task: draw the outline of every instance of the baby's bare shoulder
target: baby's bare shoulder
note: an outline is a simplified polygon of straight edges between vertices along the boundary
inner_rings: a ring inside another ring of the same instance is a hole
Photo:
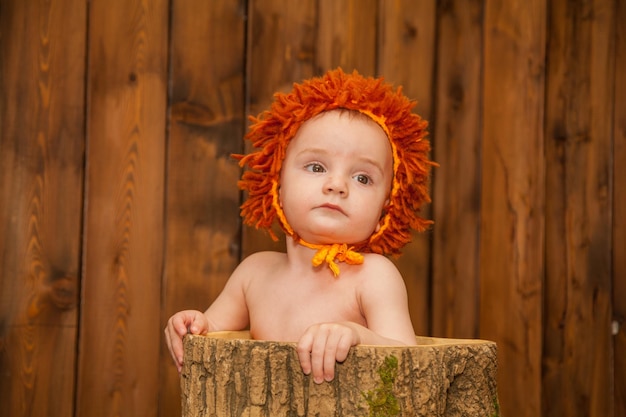
[[[263,251],[254,253],[246,257],[238,266],[235,272],[239,274],[243,274],[247,275],[251,272],[258,276],[270,271],[275,270],[284,265],[286,261],[286,255],[285,253],[269,251]]]
[[[363,265],[366,266],[365,270],[369,272],[375,272],[377,273],[384,272],[392,274],[400,274],[395,264],[388,258],[382,255],[373,253],[368,253],[364,255],[364,261]]]
[[[360,282],[362,286],[366,286],[372,288],[377,288],[391,286],[404,286],[404,281],[400,272],[394,263],[385,256],[377,254],[364,254],[364,260],[363,267],[360,274],[361,278]]]

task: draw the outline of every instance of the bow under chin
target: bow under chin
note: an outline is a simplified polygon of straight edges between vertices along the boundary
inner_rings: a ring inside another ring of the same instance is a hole
[[[337,262],[344,262],[353,265],[358,265],[363,263],[364,258],[362,254],[353,250],[353,246],[349,248],[347,244],[328,244],[326,245],[310,244],[298,238],[298,243],[313,249],[318,249],[312,260],[312,264],[316,267],[321,265],[325,262],[336,278],[340,272]]]

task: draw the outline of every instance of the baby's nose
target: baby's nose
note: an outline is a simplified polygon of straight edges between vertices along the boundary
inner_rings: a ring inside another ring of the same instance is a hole
[[[346,182],[340,178],[336,177],[330,177],[325,185],[325,191],[328,193],[337,193],[343,196],[347,195],[348,189]]]

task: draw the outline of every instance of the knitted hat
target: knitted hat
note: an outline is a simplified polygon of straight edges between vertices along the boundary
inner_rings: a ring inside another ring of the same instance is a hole
[[[436,164],[428,159],[430,144],[426,137],[427,122],[411,111],[415,104],[402,94],[401,86],[396,91],[381,78],[363,77],[355,71],[351,74],[346,74],[340,69],[335,69],[318,78],[312,78],[294,86],[290,93],[277,93],[269,110],[265,111],[255,118],[251,117],[252,124],[246,138],[252,142],[255,151],[245,155],[233,155],[242,167],[247,167],[238,184],[241,189],[248,192],[248,197],[241,207],[241,214],[245,224],[268,230],[273,239],[277,239],[271,228],[274,221],[278,221],[283,230],[301,244],[318,249],[318,253],[313,261],[314,266],[326,261],[337,276],[338,272],[334,259],[354,264],[362,262],[362,256],[357,252],[376,253],[386,255],[398,255],[402,247],[411,240],[411,229],[422,232],[433,222],[418,215],[421,204],[430,202],[428,191],[428,178],[431,166]],[[292,229],[284,215],[278,199],[280,173],[288,145],[304,122],[323,112],[336,109],[345,109],[357,111],[368,116],[384,130],[391,144],[393,159],[393,179],[388,204],[384,207],[378,230],[363,242],[338,242],[334,245],[313,245],[301,240]]]

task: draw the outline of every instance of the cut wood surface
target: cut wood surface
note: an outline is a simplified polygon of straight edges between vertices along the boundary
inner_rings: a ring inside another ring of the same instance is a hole
[[[311,377],[302,373],[294,343],[251,340],[248,332],[218,332],[203,336],[187,335],[184,340],[184,364],[181,380],[183,417],[234,416],[491,416],[499,414],[496,384],[496,344],[490,341],[417,337],[416,346],[381,346],[359,345],[352,348],[346,360],[336,365],[334,381],[315,384]]]

